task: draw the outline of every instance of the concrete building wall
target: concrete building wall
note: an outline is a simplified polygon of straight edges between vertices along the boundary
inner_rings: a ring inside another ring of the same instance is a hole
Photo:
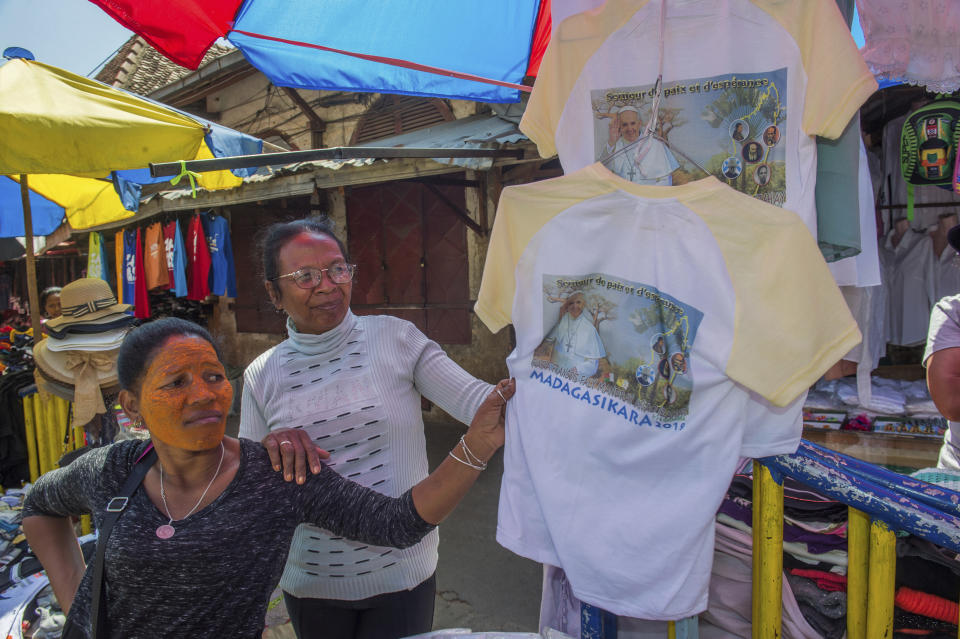
[[[206,100],[208,111],[220,114],[220,123],[256,135],[279,131],[288,143],[302,149],[311,148],[310,122],[283,90],[273,86],[260,74],[255,74],[209,95]],[[511,348],[508,328],[493,335],[476,317],[471,316],[472,343],[468,345],[449,345],[444,347],[451,357],[473,375],[492,382],[506,376],[505,359]],[[238,332],[230,300],[220,298],[209,326],[222,343],[227,363],[238,370],[246,366],[261,353],[284,339],[285,335]],[[326,123],[323,141],[325,146],[348,146],[359,118],[379,96],[375,94],[333,94],[329,92],[299,91],[300,95],[309,103],[332,96],[339,101],[341,96],[347,103],[314,109]],[[467,229],[469,296],[475,301],[479,288],[489,235],[480,236]],[[340,239],[347,243],[345,194],[341,187],[316,193],[313,200],[335,221]],[[499,193],[498,170],[484,173],[470,172],[467,179],[480,179],[486,175],[485,206],[488,229],[491,225]],[[482,205],[476,188],[466,188],[466,210],[475,221],[482,221]],[[457,119],[473,115],[485,107],[472,101],[449,101],[452,112]],[[253,286],[262,291],[263,282],[238,282],[239,286]]]

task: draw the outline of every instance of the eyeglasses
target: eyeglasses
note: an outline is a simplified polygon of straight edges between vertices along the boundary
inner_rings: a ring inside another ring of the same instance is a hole
[[[325,271],[333,283],[338,284],[344,284],[351,281],[357,269],[357,265],[340,263],[321,269],[310,267],[302,268],[290,273],[273,278],[272,282],[284,278],[291,278],[298,287],[304,289],[309,289],[318,286],[321,282]]]

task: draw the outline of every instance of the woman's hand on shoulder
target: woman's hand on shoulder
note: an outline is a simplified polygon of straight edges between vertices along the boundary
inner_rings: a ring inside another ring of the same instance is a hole
[[[285,481],[292,481],[296,479],[297,484],[304,484],[308,466],[312,474],[317,474],[321,472],[322,468],[321,460],[329,459],[330,455],[327,451],[315,446],[307,433],[301,429],[279,429],[269,433],[260,441],[268,453],[273,468],[278,472],[282,470]]]
[[[503,446],[505,439],[505,414],[507,401],[512,398],[516,390],[516,383],[514,379],[503,379],[490,392],[478,408],[465,435],[469,446],[474,453],[484,461],[488,461],[499,448]]]

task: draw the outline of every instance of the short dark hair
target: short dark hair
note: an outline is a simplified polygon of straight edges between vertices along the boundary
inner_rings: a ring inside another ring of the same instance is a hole
[[[325,215],[275,223],[267,227],[262,233],[257,243],[261,263],[262,275],[265,281],[271,281],[280,275],[278,261],[279,252],[290,239],[302,233],[314,233],[327,236],[336,242],[345,260],[349,261],[348,253],[343,243],[334,232],[335,224],[328,216]]]
[[[222,359],[220,350],[208,331],[199,325],[184,319],[173,317],[167,317],[146,323],[130,331],[124,338],[119,350],[117,365],[119,385],[122,389],[135,392],[144,374],[156,352],[169,338],[180,336],[192,336],[201,338],[209,342],[216,352],[218,359]]]

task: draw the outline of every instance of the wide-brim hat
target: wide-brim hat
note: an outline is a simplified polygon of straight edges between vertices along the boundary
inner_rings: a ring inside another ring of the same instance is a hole
[[[84,322],[66,323],[56,326],[50,326],[50,321],[44,322],[42,326],[43,331],[52,338],[61,340],[76,334],[95,334],[130,327],[138,321],[134,316],[124,312],[116,312],[90,320],[84,319]]]
[[[42,368],[35,367],[35,382],[48,392],[71,402],[75,401],[75,388],[73,384],[68,384],[57,381],[44,372]],[[111,397],[117,395],[120,390],[119,383],[115,385],[99,387],[104,397]]]
[[[59,383],[76,386],[82,386],[81,377],[89,376],[89,381],[95,381],[100,388],[110,387],[118,385],[117,362],[119,348],[105,351],[87,351],[75,350],[54,352],[49,350],[46,338],[33,346],[33,354],[36,365],[45,376]]]
[[[52,328],[59,329],[65,325],[76,323],[88,323],[112,314],[129,311],[133,308],[130,304],[119,304],[109,285],[104,280],[97,278],[81,278],[70,283],[63,287],[60,294],[61,304],[61,316],[49,320],[45,323]]]
[[[118,349],[129,330],[128,328],[122,328],[94,333],[68,333],[61,339],[50,339],[46,346],[50,351],[55,352],[75,350],[88,351],[106,351]]]

